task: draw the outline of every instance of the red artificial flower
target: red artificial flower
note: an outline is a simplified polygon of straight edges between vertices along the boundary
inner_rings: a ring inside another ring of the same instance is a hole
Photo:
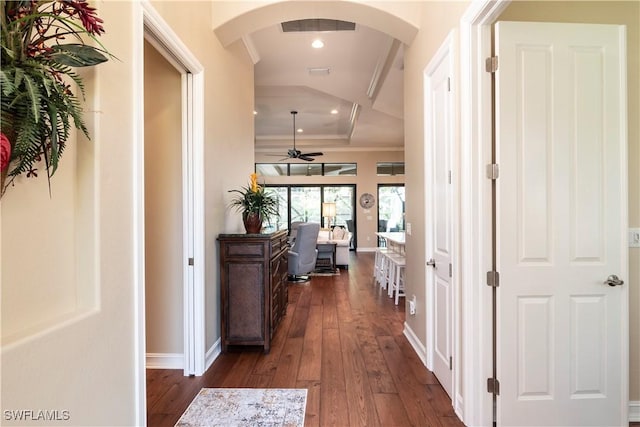
[[[93,35],[99,35],[105,31],[101,24],[105,21],[98,17],[96,9],[90,6],[89,5],[86,0],[65,0],[61,2],[67,9],[67,13],[71,16],[78,15],[83,25],[87,32]]]
[[[11,153],[11,145],[9,140],[4,133],[0,133],[0,171],[4,171],[9,166]]]

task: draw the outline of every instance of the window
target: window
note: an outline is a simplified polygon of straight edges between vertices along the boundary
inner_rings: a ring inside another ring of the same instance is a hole
[[[336,218],[332,218],[332,225],[342,226],[349,229],[347,221],[354,219],[354,211],[355,189],[353,185],[347,185],[343,186],[324,186],[323,191],[323,202],[336,202]],[[327,225],[324,222],[325,218],[323,218],[323,225]]]
[[[284,163],[255,163],[255,169],[256,173],[261,176],[288,176],[288,164]]]
[[[290,170],[290,176],[322,176],[322,164],[304,163],[306,164],[294,163],[289,164]]]
[[[336,218],[332,218],[331,225],[343,226],[354,234],[353,244],[355,249],[356,234],[355,225],[355,200],[356,189],[355,185],[295,185],[287,186],[267,185],[267,191],[273,191],[278,194],[280,219],[273,219],[268,225],[269,230],[289,229],[291,223],[296,221],[320,223],[324,228],[328,225],[322,216],[322,202],[336,202]]]
[[[297,221],[321,223],[321,188],[318,186],[306,186],[302,187],[290,187],[290,198],[291,222]]]
[[[387,176],[404,175],[404,162],[377,162],[377,176]]]
[[[258,175],[267,177],[272,176],[357,176],[357,163],[317,163],[255,163],[255,171]]]
[[[278,186],[271,186],[266,188],[266,191],[277,195],[278,199],[278,208],[279,216],[274,218],[270,218],[269,222],[265,226],[265,232],[275,231],[283,229],[288,229],[289,223],[289,208],[288,187]]]
[[[323,176],[357,176],[357,163],[325,163]]]
[[[378,186],[378,231],[382,232],[405,231],[405,190],[404,185],[390,185],[384,184]],[[381,243],[379,238],[379,244]]]

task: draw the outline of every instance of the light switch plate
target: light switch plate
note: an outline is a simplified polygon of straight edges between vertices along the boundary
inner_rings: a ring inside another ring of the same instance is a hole
[[[640,228],[630,228],[629,231],[628,235],[629,245],[630,248],[640,248]]]

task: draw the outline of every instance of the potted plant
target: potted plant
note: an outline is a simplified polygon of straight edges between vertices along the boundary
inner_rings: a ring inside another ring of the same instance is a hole
[[[278,209],[278,200],[276,196],[266,190],[264,186],[257,185],[257,173],[250,174],[250,183],[240,190],[230,190],[228,192],[239,193],[231,202],[229,206],[242,213],[243,222],[247,233],[252,234],[260,233],[263,221],[279,214]]]
[[[81,103],[74,93],[76,87],[84,96],[84,89],[81,77],[74,71],[75,67],[91,66],[107,61],[108,54],[97,39],[104,31],[103,22],[85,0],[0,0],[1,50],[0,84],[1,100],[1,165],[0,197],[17,176],[24,174],[28,177],[38,176],[38,163],[44,162],[44,172],[49,180],[56,171],[70,133],[72,124],[89,138],[87,129],[83,121]],[[98,47],[86,43],[92,40]]]

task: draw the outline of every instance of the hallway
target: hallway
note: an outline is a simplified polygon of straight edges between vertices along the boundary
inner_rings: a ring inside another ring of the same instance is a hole
[[[450,400],[434,376],[424,366],[402,333],[404,320],[404,299],[398,306],[372,283],[373,253],[352,253],[349,271],[342,270],[339,276],[316,276],[306,284],[290,284],[287,315],[273,338],[271,353],[265,356],[260,350],[235,351],[220,355],[203,377],[184,377],[181,370],[147,370],[147,424],[154,427],[173,426],[200,389],[206,387],[308,388],[305,426],[463,426],[453,411]]]

